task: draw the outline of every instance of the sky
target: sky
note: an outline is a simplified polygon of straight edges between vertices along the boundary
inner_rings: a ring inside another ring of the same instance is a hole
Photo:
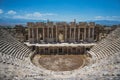
[[[75,18],[78,21],[95,20],[115,20],[120,21],[120,0],[0,0],[0,19],[11,19],[20,20],[46,20],[48,19],[52,21],[73,21]]]

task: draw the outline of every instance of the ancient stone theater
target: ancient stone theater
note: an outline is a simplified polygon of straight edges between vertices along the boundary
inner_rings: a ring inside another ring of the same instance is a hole
[[[20,42],[7,31],[3,28],[0,28],[0,80],[120,80],[120,27],[116,28],[115,30],[111,32],[103,39],[99,41],[97,34],[95,30],[96,25],[93,21],[89,23],[83,22],[76,23],[76,21],[70,23],[62,22],[57,22],[53,23],[53,22],[48,21],[46,22],[28,22],[27,24],[28,36],[28,41],[23,43]]]

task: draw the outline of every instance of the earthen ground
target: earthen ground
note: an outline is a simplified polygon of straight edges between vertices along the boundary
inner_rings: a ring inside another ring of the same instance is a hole
[[[87,61],[87,58],[86,60],[87,56],[85,55],[44,55],[36,54],[38,55],[34,55],[34,57],[32,59],[33,64],[37,65],[36,66],[45,68],[49,70],[58,71],[69,71],[80,68],[84,67]]]

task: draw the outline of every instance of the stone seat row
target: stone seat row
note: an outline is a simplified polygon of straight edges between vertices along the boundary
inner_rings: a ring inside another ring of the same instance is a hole
[[[26,57],[28,57],[31,52],[27,47],[24,47],[26,46],[21,43],[15,40],[14,39],[13,37],[8,35],[9,36],[4,36],[8,34],[6,33],[5,35],[1,35],[0,38],[0,45],[1,43],[0,47],[2,51],[8,54],[10,54],[14,56],[18,56],[17,57],[19,56],[20,59],[22,59]],[[0,34],[4,34],[4,30],[3,33]]]
[[[110,40],[106,39],[104,41],[103,39],[101,43],[98,43],[98,45],[93,47],[91,50],[92,51],[96,53],[97,52],[101,50],[102,49],[103,49],[110,44],[111,44],[112,40],[113,41],[117,39]]]
[[[22,49],[30,50],[21,43],[14,38],[10,35],[9,34],[7,31],[0,29],[1,31],[0,35],[1,33],[2,35],[1,34],[0,38],[5,40],[11,43],[15,46],[19,48],[22,47],[24,48]]]
[[[117,28],[116,30],[111,33],[104,39],[97,44],[99,45],[97,45],[91,49],[91,51],[96,52],[97,52],[101,49],[102,49],[116,39],[120,37],[119,33],[120,35],[120,28]]]
[[[0,63],[1,66],[0,71],[1,73],[0,73],[0,78],[1,80],[14,80],[15,77],[15,80],[21,80],[22,79],[22,80],[26,80],[27,79],[27,80],[33,80],[34,78],[37,78],[37,79],[42,79],[42,78],[48,77],[44,74],[43,73],[38,73],[34,71],[34,72],[31,72],[32,70],[30,71],[30,69],[29,70],[30,72],[29,72],[29,74],[26,74],[25,72],[28,72],[28,69],[24,68],[21,67],[21,68],[18,66],[13,65],[11,66],[12,68],[10,69],[8,66],[10,66],[10,64]],[[18,70],[21,71],[23,73],[22,76],[17,73]],[[10,77],[12,77],[12,79]],[[15,70],[17,70],[15,71]],[[1,75],[3,75],[1,76]],[[2,65],[3,65],[3,66]],[[12,70],[11,69],[12,69]],[[13,71],[14,70],[14,71]],[[23,72],[24,72],[24,73]],[[7,74],[7,75],[6,74]],[[7,78],[7,79],[6,79]]]
[[[25,58],[25,54],[28,54],[26,52],[21,50],[21,49],[15,47],[11,44],[5,41],[1,40],[0,41],[0,51],[4,53],[15,57],[20,59],[24,59]]]
[[[106,38],[104,41],[103,39],[101,43],[98,44],[100,45],[97,45],[91,49],[91,51],[96,53],[97,52],[104,48],[106,46],[112,42],[110,40],[109,42]]]
[[[94,74],[97,79],[98,75],[98,74],[102,77],[107,74],[109,77],[110,78],[117,77],[120,73],[119,71],[120,69],[118,64],[114,64],[112,63],[117,61],[115,60],[111,60],[114,59],[112,58],[117,56],[110,56],[112,57],[109,57],[102,60],[98,63],[96,63],[91,66],[86,67],[81,70],[79,74],[80,76],[83,75],[82,78],[83,78],[87,75],[91,76],[90,75],[93,77]],[[120,57],[120,56],[118,56],[117,57],[118,58]],[[118,55],[120,53],[119,51]],[[108,63],[109,60],[110,63]],[[115,76],[112,76],[113,75]]]
[[[9,65],[15,66],[16,68],[20,68],[20,69],[29,70],[31,73],[36,74],[37,73],[38,74],[38,73],[44,73],[40,69],[29,63],[29,61],[26,60],[26,61],[24,61],[17,58],[0,52],[0,55],[1,57],[0,57],[0,63],[2,63],[4,65],[7,64],[9,66]],[[1,66],[1,65],[0,65]],[[1,68],[1,67],[0,67]]]
[[[26,49],[21,46],[17,47],[16,45],[18,44],[15,45],[12,43],[7,42],[9,41],[1,40],[1,43],[4,44],[5,43],[7,45],[2,46],[4,45],[1,45],[2,47],[7,48],[7,46],[11,46],[18,50],[23,51],[25,53],[24,56],[24,57],[28,57],[28,55],[29,55],[31,51]],[[10,51],[15,51],[11,48],[12,50]]]
[[[116,53],[120,51],[120,38],[118,38],[118,39],[114,41],[103,49],[95,53],[95,54],[98,58],[99,59],[105,58],[106,57],[110,55],[114,55],[112,54]]]
[[[0,62],[6,64],[10,65],[9,64],[13,65],[17,67],[21,67],[22,69],[22,67],[26,67],[27,70],[27,68],[30,69],[26,66],[24,66],[26,65],[24,64],[29,65],[27,61],[24,61],[12,56],[2,53],[0,53],[1,58],[0,56]]]
[[[104,68],[106,67],[104,66],[108,66],[104,63],[100,63],[102,62],[104,61],[102,61],[99,63],[93,64],[96,66],[92,67],[93,66],[83,68],[82,70],[79,70],[79,76],[78,74],[79,78],[84,79],[84,78],[88,78],[91,77],[89,78],[93,77],[94,74],[95,75],[94,78],[98,78],[97,77],[96,73],[99,73],[99,75],[102,75],[106,72],[101,70],[105,69]],[[34,78],[38,79],[42,79],[43,78],[44,80],[45,76],[47,79],[47,76],[42,74],[40,75],[33,73],[29,73],[29,75],[27,75],[23,78],[29,78],[29,80]],[[118,75],[120,73],[113,73],[114,75]],[[94,71],[94,73],[92,74],[91,75],[91,71]],[[111,75],[111,73],[107,73],[105,74]],[[81,77],[82,74],[84,76]],[[108,69],[107,67],[105,70]],[[103,72],[101,74],[101,71]],[[110,78],[112,77],[110,76],[109,76]],[[106,60],[108,60],[107,58]],[[98,64],[99,64],[99,65],[98,66]],[[98,70],[99,70],[99,71],[98,72]],[[56,72],[56,74],[57,74],[57,73]],[[83,73],[84,73],[85,74],[83,74]],[[42,76],[43,76],[43,77],[42,78]],[[51,78],[52,80],[52,77]],[[18,79],[19,79],[19,78],[18,77]],[[53,77],[53,79],[54,79],[54,78]],[[69,77],[69,79],[70,79],[70,78]]]
[[[120,39],[119,41],[120,35],[119,36],[120,31],[120,28],[117,29],[111,33],[111,34],[107,36],[108,37],[98,43],[99,44],[95,46],[89,51],[93,52],[90,54],[92,55],[97,57],[97,59],[100,59],[107,56],[112,54],[115,53],[115,52],[120,50],[119,45],[119,43]],[[113,37],[114,36],[114,38],[110,38]],[[111,50],[112,48],[113,50]],[[118,50],[116,50],[116,49],[117,49]],[[93,54],[94,54],[95,55],[93,55]],[[114,49],[115,49],[115,50],[114,50]]]

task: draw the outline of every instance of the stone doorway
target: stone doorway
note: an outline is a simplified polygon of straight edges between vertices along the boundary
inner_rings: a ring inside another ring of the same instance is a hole
[[[58,35],[58,38],[59,42],[64,42],[64,32],[62,31],[60,31]]]

